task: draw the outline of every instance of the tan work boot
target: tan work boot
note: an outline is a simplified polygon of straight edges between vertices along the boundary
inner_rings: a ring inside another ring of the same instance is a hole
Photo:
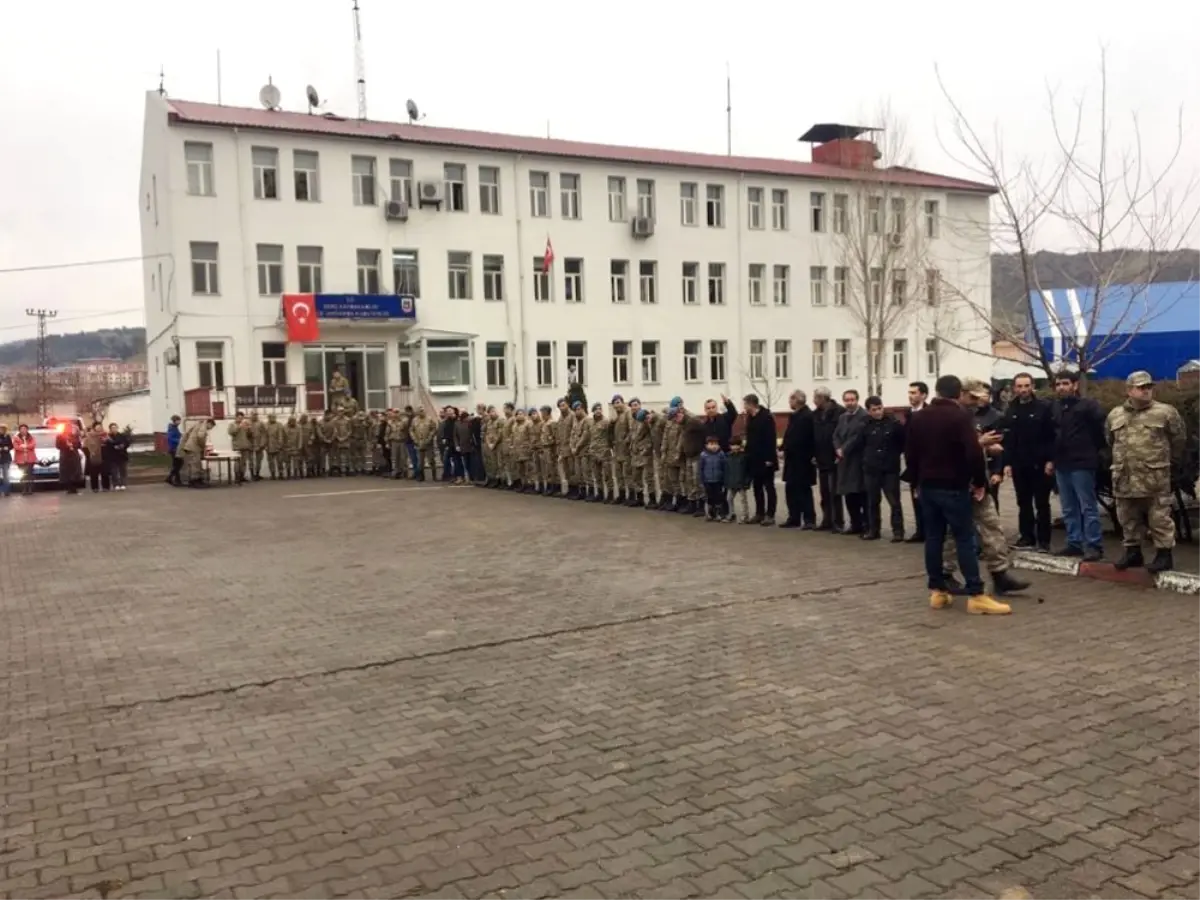
[[[953,597],[948,591],[942,590],[931,590],[930,597],[930,606],[934,609],[942,609],[950,606],[953,601]]]
[[[968,600],[967,610],[968,614],[991,615],[1007,615],[1011,613],[1011,606],[997,601],[990,596],[985,594],[971,596]]]

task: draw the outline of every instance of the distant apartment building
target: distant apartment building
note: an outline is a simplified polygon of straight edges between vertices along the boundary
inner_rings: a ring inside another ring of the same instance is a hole
[[[79,360],[72,364],[61,369],[73,378],[80,391],[92,394],[98,393],[117,393],[145,388],[148,384],[148,374],[146,362],[142,360],[124,360],[113,358],[90,358]]]

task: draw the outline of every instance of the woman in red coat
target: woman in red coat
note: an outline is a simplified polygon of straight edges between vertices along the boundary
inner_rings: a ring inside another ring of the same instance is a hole
[[[32,495],[34,482],[33,470],[37,457],[37,449],[35,437],[30,433],[27,425],[21,424],[18,429],[18,433],[13,437],[13,463],[21,472],[22,495]]]

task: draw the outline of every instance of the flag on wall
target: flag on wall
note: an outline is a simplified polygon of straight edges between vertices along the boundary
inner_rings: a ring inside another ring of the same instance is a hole
[[[548,272],[550,271],[555,257],[550,237],[548,235],[544,253],[543,271]]]
[[[283,305],[288,343],[304,343],[313,342],[319,339],[319,325],[316,314],[315,294],[284,294]]]

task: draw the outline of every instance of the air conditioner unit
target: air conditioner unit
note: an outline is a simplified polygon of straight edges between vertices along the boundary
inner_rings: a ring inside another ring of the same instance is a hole
[[[164,353],[164,357],[166,365],[179,366],[179,351],[177,347],[169,347]]]
[[[632,218],[631,228],[633,236],[645,238],[654,234],[654,218],[640,216]]]
[[[903,235],[898,232],[893,232],[888,235],[888,240],[891,247],[898,248],[903,245]]]
[[[407,221],[409,213],[408,203],[401,201],[388,201],[385,206],[385,218],[389,221]]]
[[[435,181],[422,181],[417,184],[418,201],[419,207],[431,206],[435,206],[440,208],[443,202],[443,183]]]

